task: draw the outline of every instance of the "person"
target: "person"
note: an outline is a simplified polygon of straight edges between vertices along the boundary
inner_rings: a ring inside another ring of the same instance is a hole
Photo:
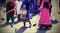
[[[20,0],[16,0],[15,5],[16,12],[17,14],[16,15],[18,16],[18,20],[16,21],[20,21],[20,10],[22,3],[22,1]]]
[[[50,8],[49,11],[51,17],[51,12],[52,6],[51,1],[53,0],[49,0],[50,6]]]
[[[6,20],[8,25],[9,23],[10,17],[12,21],[11,23],[11,27],[13,27],[14,17],[15,12],[14,11],[14,7],[15,5],[13,1],[9,1],[6,6]]]
[[[1,13],[1,20],[5,21],[3,20],[5,20],[4,16],[5,10],[6,12],[6,7],[2,6]]]
[[[26,12],[26,17],[24,17],[29,19],[30,17],[29,13],[30,15],[30,4],[31,6],[30,0],[24,0],[22,6],[23,4],[22,8],[25,4],[26,8],[27,11]],[[31,27],[31,22],[29,21],[28,20],[29,24],[30,29]],[[25,24],[27,22],[24,22],[24,25],[23,27],[27,26]]]
[[[38,8],[41,6],[42,0],[38,0]]]
[[[0,0],[0,4],[1,14],[1,20],[5,20],[4,17],[4,10],[6,7],[6,2],[5,1],[7,0]]]
[[[40,15],[39,13],[40,18],[38,22],[38,26],[41,28],[44,27],[50,29],[50,28],[52,25],[51,26],[51,21],[49,12],[50,4],[49,6],[49,1],[47,0],[42,0],[42,3],[40,8],[38,9],[41,10]]]
[[[39,9],[40,5],[41,7],[42,0],[38,0],[38,9]],[[32,25],[35,26],[38,24],[36,23],[34,24]],[[38,10],[38,12],[39,11],[41,10]],[[39,12],[39,13],[40,13],[41,12]]]

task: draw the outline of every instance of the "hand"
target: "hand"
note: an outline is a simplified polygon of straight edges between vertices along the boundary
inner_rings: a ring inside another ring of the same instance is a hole
[[[40,10],[39,8],[38,10]]]
[[[41,9],[40,7],[39,10]]]

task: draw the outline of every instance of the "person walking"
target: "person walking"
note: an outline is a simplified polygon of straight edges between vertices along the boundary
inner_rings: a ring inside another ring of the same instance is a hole
[[[18,21],[19,23],[20,19],[20,11],[22,3],[22,1],[20,0],[16,0],[15,5],[16,14],[18,18],[17,22]]]
[[[9,1],[6,6],[6,20],[8,25],[9,23],[10,18],[12,21],[11,23],[11,27],[13,27],[14,17],[15,12],[14,9],[14,5],[15,5],[13,1]]]
[[[49,29],[52,25],[51,24],[51,20],[49,12],[50,5],[49,4],[49,0],[42,0],[42,3],[40,8],[38,9],[41,10],[40,15],[39,13],[40,18],[38,22],[38,26],[41,28],[44,27]]]

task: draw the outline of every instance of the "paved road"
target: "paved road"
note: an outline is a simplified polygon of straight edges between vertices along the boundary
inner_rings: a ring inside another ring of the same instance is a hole
[[[58,3],[56,3],[58,0],[53,0],[52,3],[53,4],[53,10],[52,10],[52,18],[54,20],[54,19],[57,19],[58,21],[52,21],[52,27],[51,30],[47,30],[47,29],[38,29],[38,26],[33,26],[31,28],[28,28],[29,24],[28,22],[26,22],[27,28],[23,28],[22,26],[23,26],[23,22],[19,22],[20,23],[14,24],[14,26],[11,28],[11,26],[10,25],[5,24],[6,22],[2,21],[2,22],[0,22],[2,24],[4,25],[0,28],[0,33],[60,33],[60,14],[58,14],[58,12],[59,10],[57,10],[58,8],[57,7],[58,7]],[[32,25],[35,24],[35,22],[38,22],[39,16],[38,15],[35,16],[30,20],[32,24]],[[17,21],[17,18],[14,20]],[[57,7],[56,6],[57,6]],[[6,15],[5,16],[6,16]],[[6,19],[6,18],[5,18]],[[5,21],[6,21],[6,20]],[[11,22],[11,21],[10,22]]]
[[[23,26],[23,22],[18,22],[20,23],[14,24],[14,25],[11,29],[11,26],[9,25],[5,25],[1,27],[3,28],[0,28],[0,33],[60,33],[60,26],[59,28],[60,24],[60,23],[55,21],[54,23],[52,20],[52,26],[51,30],[43,29],[38,29],[38,26],[33,26],[30,28],[28,28],[29,24],[27,21],[26,24],[27,27],[25,28],[21,27]],[[38,17],[40,16],[37,15],[33,17],[34,18],[30,20],[32,24],[32,25],[36,22],[37,22],[39,18]],[[17,19],[16,17],[15,22]],[[4,24],[3,22],[2,24]]]

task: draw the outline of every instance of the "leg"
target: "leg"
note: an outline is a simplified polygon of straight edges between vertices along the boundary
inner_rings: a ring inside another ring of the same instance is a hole
[[[31,28],[31,22],[29,20],[29,28]]]
[[[30,15],[30,10],[28,8],[27,11],[26,18],[29,18],[30,17],[29,13]],[[32,22],[28,21],[30,26],[28,27],[31,27],[31,23]]]
[[[15,15],[11,16],[12,23],[13,25],[14,20],[14,16]]]
[[[20,20],[20,14],[18,14],[18,23]]]
[[[25,18],[29,18],[29,13],[27,8],[27,13]],[[23,22],[24,24],[25,27],[27,25],[25,23],[27,22]]]
[[[27,25],[25,23],[27,22],[22,22],[24,23],[24,27]]]
[[[10,16],[6,15],[6,22],[8,25],[10,18]]]
[[[11,16],[12,24],[11,22],[11,27],[13,27],[14,17],[14,16],[15,15]]]

